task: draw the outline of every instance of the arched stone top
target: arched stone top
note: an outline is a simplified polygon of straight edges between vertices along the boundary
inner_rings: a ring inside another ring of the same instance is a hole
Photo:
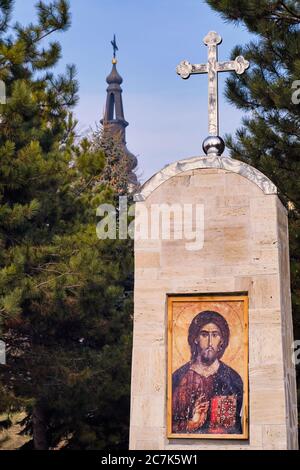
[[[277,187],[273,184],[271,180],[258,170],[251,166],[245,163],[226,156],[214,156],[194,157],[178,161],[166,166],[143,184],[139,193],[135,194],[134,199],[136,202],[146,200],[150,194],[158,188],[162,184],[169,179],[183,172],[199,169],[205,169],[209,168],[222,169],[226,170],[230,172],[239,174],[255,184],[266,194],[277,194]]]

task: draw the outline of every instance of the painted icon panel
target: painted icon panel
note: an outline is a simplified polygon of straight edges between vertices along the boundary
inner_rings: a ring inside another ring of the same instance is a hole
[[[216,295],[214,296],[169,296],[168,301],[168,438],[195,438],[248,439],[248,297],[243,295]]]

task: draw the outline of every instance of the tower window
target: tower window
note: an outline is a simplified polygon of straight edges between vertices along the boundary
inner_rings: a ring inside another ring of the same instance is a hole
[[[116,118],[115,100],[115,98],[113,92],[110,96],[109,103],[109,114],[108,119],[111,120],[115,120]]]

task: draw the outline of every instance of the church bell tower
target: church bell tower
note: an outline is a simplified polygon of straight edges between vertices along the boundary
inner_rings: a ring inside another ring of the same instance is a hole
[[[108,84],[106,105],[105,109],[104,118],[100,121],[105,130],[113,135],[118,137],[123,148],[124,154],[128,160],[128,177],[129,187],[136,186],[138,183],[136,175],[133,170],[137,167],[137,158],[127,149],[126,142],[126,128],[129,124],[125,119],[124,114],[121,85],[123,80],[117,70],[117,62],[116,53],[118,50],[115,34],[112,42],[113,50],[112,69],[106,80]]]

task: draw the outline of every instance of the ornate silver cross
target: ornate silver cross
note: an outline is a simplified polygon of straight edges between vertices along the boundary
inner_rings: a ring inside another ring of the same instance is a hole
[[[176,72],[184,79],[188,79],[193,74],[208,74],[208,102],[209,124],[209,137],[203,143],[203,148],[206,154],[215,154],[220,155],[223,153],[225,146],[223,141],[219,135],[219,123],[218,100],[218,72],[234,71],[238,74],[242,74],[249,66],[249,62],[242,56],[238,56],[234,61],[218,62],[218,46],[222,41],[222,37],[215,32],[211,31],[205,37],[203,41],[208,47],[208,63],[204,64],[192,64],[187,61],[182,61],[177,67]]]

